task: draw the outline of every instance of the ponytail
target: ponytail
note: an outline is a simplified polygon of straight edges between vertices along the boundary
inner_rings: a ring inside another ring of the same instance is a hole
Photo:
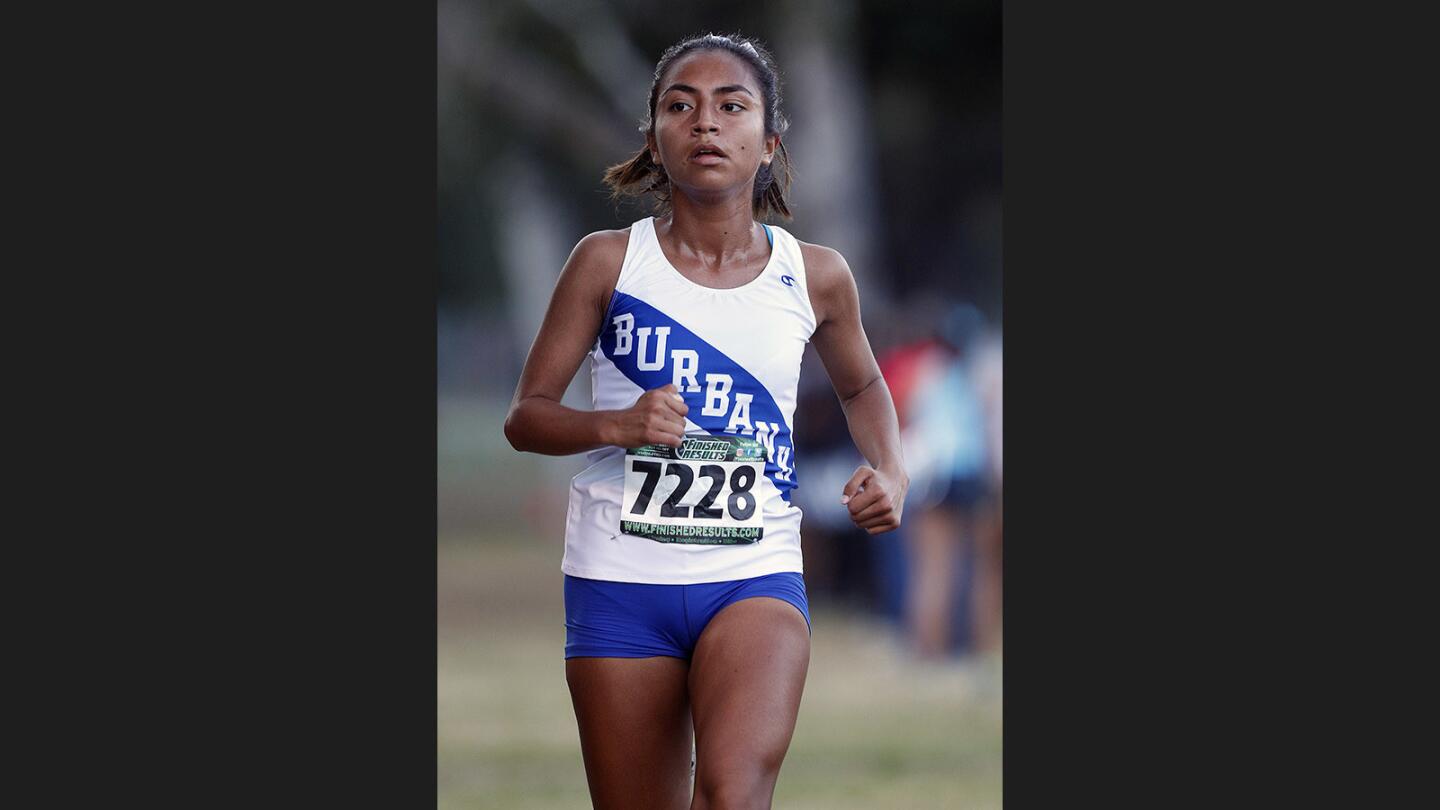
[[[636,197],[654,193],[662,210],[668,210],[669,200],[669,180],[663,169],[654,162],[648,147],[642,147],[630,160],[608,167],[604,173],[603,180],[611,189],[611,198],[618,202],[621,197]]]
[[[769,165],[761,165],[755,181],[755,195],[753,203],[753,213],[756,218],[762,220],[773,212],[786,220],[793,219],[786,197],[793,176],[793,172],[788,153],[782,141],[779,145],[775,156]]]

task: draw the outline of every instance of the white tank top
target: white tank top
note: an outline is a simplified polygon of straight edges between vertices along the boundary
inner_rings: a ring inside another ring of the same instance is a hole
[[[727,581],[783,572],[803,573],[800,537],[801,510],[790,503],[790,493],[797,485],[792,426],[802,354],[816,326],[798,242],[784,230],[770,225],[771,257],[758,277],[735,289],[711,289],[688,280],[667,261],[659,246],[652,216],[632,224],[623,265],[591,357],[593,406],[597,411],[630,408],[643,392],[674,382],[688,406],[686,433],[741,437],[765,448],[764,472],[748,484],[761,516],[744,512],[745,498],[730,499],[752,523],[764,522],[759,540],[729,544],[660,541],[622,531],[621,519],[635,519],[637,474],[631,469],[631,490],[626,489],[627,470],[640,459],[613,445],[589,452],[590,465],[571,480],[562,572],[584,578],[640,583],[681,584]],[[731,477],[708,514],[725,515],[725,495],[748,482]],[[680,489],[680,476],[665,475],[654,500]],[[718,487],[713,478],[693,477],[694,493]]]

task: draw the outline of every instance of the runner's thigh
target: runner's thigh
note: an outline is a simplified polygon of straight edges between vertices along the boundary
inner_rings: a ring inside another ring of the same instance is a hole
[[[717,613],[700,636],[691,665],[690,692],[696,739],[696,783],[694,809],[769,808],[776,781],[794,729],[809,661],[810,639],[807,621],[793,605],[773,597],[756,597],[739,600]]]
[[[582,751],[593,807],[597,810],[683,810],[689,806],[691,793],[690,774],[692,730],[687,693],[687,661],[670,657],[632,658],[575,657],[566,660],[566,674],[579,729]]]

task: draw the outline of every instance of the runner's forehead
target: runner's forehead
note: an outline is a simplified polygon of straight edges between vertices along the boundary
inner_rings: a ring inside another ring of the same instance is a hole
[[[694,90],[711,91],[728,87],[739,87],[758,99],[760,91],[754,68],[735,55],[719,50],[704,50],[687,54],[674,62],[662,78],[660,95],[664,95],[678,84]]]

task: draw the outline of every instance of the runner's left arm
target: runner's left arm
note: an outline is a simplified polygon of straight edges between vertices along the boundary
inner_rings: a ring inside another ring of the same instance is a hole
[[[869,464],[859,466],[844,487],[840,497],[854,523],[872,535],[892,530],[900,526],[909,479],[904,469],[898,418],[891,395],[861,324],[858,291],[854,278],[843,256],[828,248],[802,244],[810,295],[818,326],[811,340],[839,397],[853,441]]]

